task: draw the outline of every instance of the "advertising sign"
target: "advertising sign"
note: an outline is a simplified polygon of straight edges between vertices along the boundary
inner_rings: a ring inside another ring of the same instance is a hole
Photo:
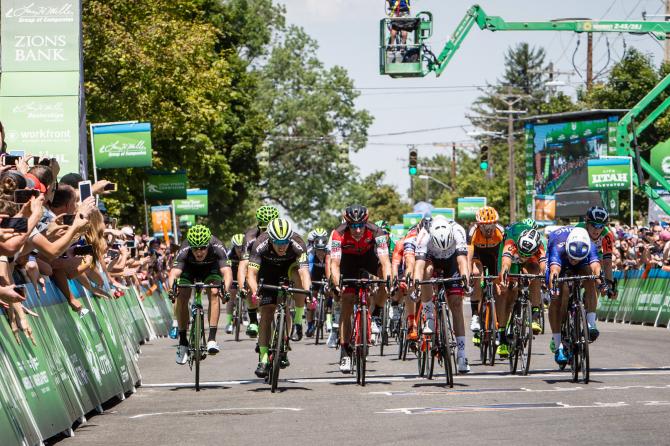
[[[409,213],[403,215],[403,225],[405,229],[408,229],[415,225],[419,223],[423,217],[423,213]]]
[[[618,158],[610,158],[590,159],[587,164],[588,180],[588,185],[590,190],[625,190],[630,189],[631,183],[631,162],[630,158]]]
[[[208,215],[208,191],[199,189],[188,189],[186,199],[178,200],[174,200],[175,211],[176,215],[199,215],[204,216]]]
[[[453,208],[434,208],[432,211],[432,216],[434,217],[438,215],[442,215],[443,216],[449,220],[455,220],[456,214],[455,209]]]
[[[551,224],[554,222],[556,214],[556,203],[555,196],[551,195],[536,195],[534,198],[534,203],[535,213],[534,218],[538,223],[543,224]]]
[[[186,171],[170,172],[166,172],[150,171],[145,185],[146,189],[145,191],[147,200],[163,200],[182,199],[187,197],[187,176]]]
[[[466,197],[464,198],[458,198],[457,203],[458,214],[458,218],[466,220],[474,220],[477,210],[487,205],[487,201],[486,197]]]
[[[92,138],[92,145],[96,168],[100,169],[138,167],[150,167],[152,163],[151,123],[126,123],[122,124],[91,124]]]
[[[653,168],[664,176],[666,180],[670,181],[670,140],[669,140],[655,146],[650,153],[650,163]],[[662,188],[660,184],[652,178],[650,178],[651,186],[660,189]]]
[[[172,217],[171,206],[151,206],[151,212],[152,230],[154,235],[159,234],[163,234],[165,230],[170,231],[172,227]]]

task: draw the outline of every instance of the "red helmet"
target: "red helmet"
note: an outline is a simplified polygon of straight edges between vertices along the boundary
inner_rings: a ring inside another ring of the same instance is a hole
[[[369,217],[367,207],[360,205],[351,205],[344,210],[343,215],[344,220],[349,224],[362,223],[367,222]]]

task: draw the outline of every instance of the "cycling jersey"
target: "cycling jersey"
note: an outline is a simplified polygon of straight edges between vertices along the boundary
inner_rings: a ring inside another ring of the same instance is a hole
[[[614,234],[608,227],[604,227],[602,233],[596,240],[590,239],[595,244],[598,251],[599,258],[604,259],[612,259],[613,251],[615,240]],[[581,222],[574,226],[577,227],[586,229],[586,222]]]
[[[386,233],[374,224],[367,222],[363,233],[359,240],[354,239],[347,224],[343,224],[334,230],[332,235],[330,255],[332,259],[341,259],[343,255],[363,256],[370,252],[376,253],[377,257],[388,256],[388,243]]]
[[[416,239],[420,229],[417,224],[410,229],[405,237],[402,241],[403,246],[403,250],[408,254],[414,255],[416,248]]]
[[[500,243],[504,240],[505,232],[504,228],[497,223],[496,226],[490,237],[485,236],[478,225],[474,225],[470,230],[468,234],[468,245],[475,249],[480,248],[497,248]]]
[[[308,250],[308,260],[311,280],[316,281],[323,281],[325,277],[326,255],[323,261],[319,260],[319,258],[314,250]]]
[[[454,222],[448,222],[452,227],[452,244],[445,250],[438,249],[434,244],[428,230],[424,228],[419,233],[416,239],[416,256],[417,260],[436,259],[444,260],[454,256],[463,255],[467,255],[467,243],[465,229],[460,225]]]
[[[201,267],[206,266],[210,267],[215,266],[221,268],[229,266],[228,263],[227,251],[223,243],[217,238],[213,236],[208,246],[206,255],[202,261],[198,261],[193,254],[190,246],[186,241],[182,244],[174,260],[173,267],[174,267],[183,271],[187,266]]]
[[[521,257],[518,252],[516,241],[512,239],[506,239],[504,243],[501,247],[502,251],[502,257],[511,259],[513,265],[519,265],[529,263],[535,263],[539,264],[546,261],[546,251],[543,243],[541,243],[537,251],[531,257]],[[515,273],[517,270],[511,272]]]
[[[587,257],[575,265],[571,264],[566,249],[566,241],[571,232],[576,227],[570,226],[564,226],[552,232],[549,237],[548,248],[548,258],[550,266],[555,265],[560,266],[562,270],[577,270],[593,263],[599,262],[598,251],[596,246],[592,241],[590,244],[590,249]]]
[[[229,250],[227,254],[228,260],[228,265],[232,268],[233,272],[233,276],[234,278],[238,275],[237,274],[239,263],[241,259],[241,255],[237,255],[237,251],[234,247]]]
[[[307,251],[305,243],[299,235],[294,233],[290,238],[289,248],[285,255],[281,256],[273,249],[271,241],[267,233],[262,233],[255,241],[251,249],[249,257],[249,267],[259,269],[263,266],[268,265],[281,268],[285,267],[287,272],[290,266],[297,261],[299,268],[308,267]]]
[[[256,239],[261,235],[262,231],[256,226],[252,226],[245,231],[244,235],[244,239],[242,255],[242,260],[249,260],[250,252],[251,254],[251,249]]]

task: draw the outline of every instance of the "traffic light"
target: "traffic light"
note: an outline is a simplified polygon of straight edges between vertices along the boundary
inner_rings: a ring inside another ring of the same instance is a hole
[[[409,153],[409,175],[413,176],[418,174],[418,150],[415,148],[410,148]]]
[[[488,170],[489,166],[489,148],[487,145],[483,145],[480,149],[480,169],[485,171]]]

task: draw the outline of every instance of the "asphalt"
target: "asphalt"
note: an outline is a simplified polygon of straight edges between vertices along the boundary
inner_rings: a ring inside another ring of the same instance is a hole
[[[396,360],[397,345],[391,344],[389,355],[380,358],[378,346],[371,351],[367,386],[357,386],[353,375],[342,375],[338,369],[339,352],[305,339],[292,345],[291,366],[281,372],[279,391],[272,395],[269,386],[253,375],[257,360],[252,339],[235,342],[230,335],[219,334],[222,353],[203,362],[204,390],[195,393],[192,370],[174,363],[175,341],[163,337],[143,345],[140,360],[142,387],[123,401],[106,404],[104,414],[89,417],[87,424],[77,427],[74,437],[55,439],[58,445],[236,445],[257,443],[277,445],[317,444],[321,445],[466,444],[576,444],[670,444],[670,329],[605,323],[600,323],[601,337],[591,347],[591,383],[572,383],[569,372],[559,372],[548,349],[550,334],[535,337],[530,376],[510,376],[507,362],[499,361],[494,367],[479,365],[478,350],[469,342],[467,350],[472,367],[471,374],[456,376],[453,389],[445,387],[443,374],[431,380],[416,377],[416,359]]]

